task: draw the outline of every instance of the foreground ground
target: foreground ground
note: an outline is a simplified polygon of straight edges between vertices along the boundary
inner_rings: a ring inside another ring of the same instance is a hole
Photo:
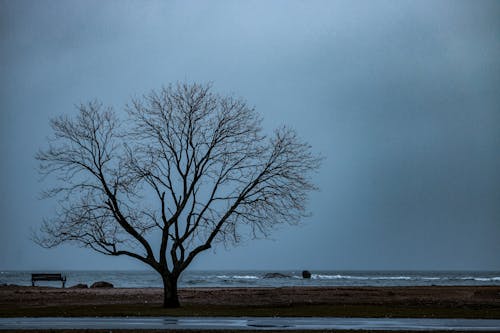
[[[3,286],[0,290],[0,317],[27,316],[218,316],[321,316],[344,317],[423,317],[446,318],[500,318],[500,286],[484,287],[320,287],[254,288],[197,288],[180,290],[181,309],[165,309],[161,308],[162,289],[153,288],[105,289],[62,289],[58,288]]]

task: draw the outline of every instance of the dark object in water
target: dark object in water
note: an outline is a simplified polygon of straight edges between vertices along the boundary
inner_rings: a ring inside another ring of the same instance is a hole
[[[276,273],[266,273],[263,277],[264,279],[281,278],[290,278],[291,276],[284,274],[274,272]]]
[[[114,287],[113,284],[110,283],[105,281],[99,281],[94,283],[89,287],[92,288],[112,288]]]
[[[303,271],[302,272],[302,278],[306,279],[310,279],[311,278],[311,274],[310,271],[306,270],[305,270]]]

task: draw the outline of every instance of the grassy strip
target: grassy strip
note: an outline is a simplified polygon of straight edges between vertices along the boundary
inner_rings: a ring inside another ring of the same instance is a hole
[[[291,317],[387,317],[410,318],[471,318],[494,319],[500,318],[500,307],[471,306],[455,307],[444,307],[428,305],[422,306],[378,305],[306,305],[298,304],[280,307],[258,306],[225,306],[203,305],[186,305],[177,309],[165,309],[157,305],[111,304],[113,305],[77,305],[42,307],[16,307],[12,308],[4,306],[0,307],[0,317],[90,317],[113,316],[230,316],[234,317],[251,316],[270,317],[274,316]]]

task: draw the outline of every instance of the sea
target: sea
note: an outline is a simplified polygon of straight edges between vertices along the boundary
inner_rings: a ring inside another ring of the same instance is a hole
[[[430,286],[463,286],[500,285],[500,272],[454,271],[449,272],[441,271],[311,271],[311,279],[302,279],[302,271],[264,271],[216,270],[211,271],[186,271],[181,275],[179,283],[180,288],[233,287],[275,287],[298,286]],[[97,281],[107,281],[120,288],[139,288],[162,287],[162,282],[158,273],[151,271],[116,271],[85,271],[59,271],[55,272],[45,271],[43,273],[61,273],[67,277],[66,287],[81,283],[89,285]],[[31,285],[31,273],[42,273],[38,271],[0,271],[0,285],[16,285],[27,286]],[[36,285],[60,287],[62,282],[40,282]],[[269,273],[279,273],[279,277],[269,277]]]

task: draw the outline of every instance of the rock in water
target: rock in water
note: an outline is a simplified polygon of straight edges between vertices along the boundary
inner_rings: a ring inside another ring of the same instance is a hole
[[[262,277],[266,279],[277,278],[290,278],[291,276],[285,274],[279,273],[267,273]]]
[[[89,287],[87,286],[89,285],[80,283],[78,284],[77,284],[68,288],[72,289],[85,289]]]
[[[302,272],[302,277],[305,279],[309,279],[311,278],[311,274],[310,271],[306,270],[305,270],[303,271]]]
[[[114,287],[113,284],[110,283],[105,281],[99,281],[94,283],[89,287],[92,288],[112,288]]]

